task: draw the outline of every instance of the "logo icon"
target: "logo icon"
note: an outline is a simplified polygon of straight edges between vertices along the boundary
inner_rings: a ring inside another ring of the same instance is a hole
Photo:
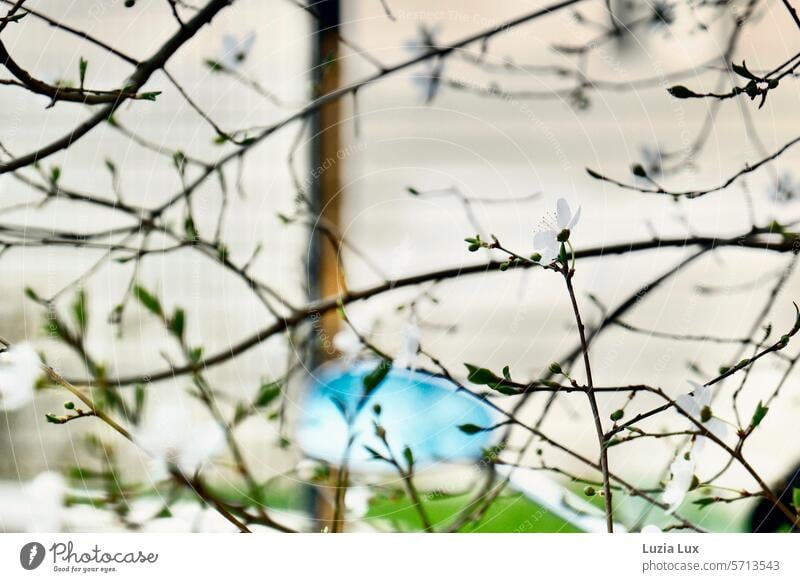
[[[23,546],[20,552],[20,562],[23,568],[27,570],[33,570],[41,565],[45,557],[45,549],[43,545],[37,542],[29,542]]]

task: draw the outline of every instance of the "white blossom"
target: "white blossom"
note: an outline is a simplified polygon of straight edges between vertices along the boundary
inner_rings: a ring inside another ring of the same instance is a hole
[[[176,468],[189,477],[197,472],[216,454],[220,451],[224,441],[224,432],[216,422],[210,421],[194,422],[189,412],[176,404],[163,404],[152,409],[133,435],[134,442],[144,450],[152,459],[153,479],[167,478],[170,468]]]
[[[550,220],[543,221],[543,229],[536,233],[534,237],[534,249],[538,251],[542,256],[542,264],[550,264],[558,258],[560,251],[561,243],[558,239],[560,233],[565,230],[572,230],[578,222],[581,212],[580,206],[577,211],[573,216],[570,206],[565,199],[561,198],[557,202],[557,210],[555,216],[555,224]]]
[[[702,386],[696,382],[688,381],[693,387],[692,393],[676,397],[676,404],[706,429],[710,433],[722,440],[726,437],[728,428],[725,422],[713,416],[711,410],[712,390],[707,386]],[[693,453],[699,453],[708,439],[702,435],[696,435]],[[691,423],[692,428],[698,428],[695,424]]]
[[[36,382],[41,372],[41,362],[37,353],[29,343],[21,343],[13,346],[4,352],[0,352],[0,410],[14,411],[23,407],[32,401]]]
[[[298,462],[295,468],[296,473],[298,478],[304,481],[308,482],[313,480],[317,472],[319,465],[317,462],[311,459],[303,459]]]
[[[768,192],[771,198],[774,202],[783,203],[792,202],[800,193],[800,182],[789,172],[784,171],[778,176],[769,188]]]
[[[672,463],[670,467],[671,477],[664,490],[662,497],[662,501],[668,505],[668,513],[672,513],[678,508],[685,498],[691,488],[694,478],[694,473],[695,465],[693,460],[687,459],[683,456],[678,456]]]
[[[230,34],[223,36],[222,43],[222,53],[219,62],[229,69],[236,69],[245,61],[252,50],[256,39],[255,31],[251,31],[240,38]]]
[[[411,78],[412,84],[424,103],[430,103],[437,94],[440,84],[444,60],[437,57],[432,57],[423,61],[424,72],[414,74]],[[420,56],[430,51],[436,47],[436,37],[439,33],[441,26],[429,26],[424,24],[419,27],[417,36],[404,43],[404,49],[414,57]]]
[[[354,518],[362,518],[368,513],[370,500],[372,496],[370,489],[364,486],[354,486],[347,489],[345,496],[345,506],[348,514]]]
[[[651,524],[645,526],[641,529],[641,533],[646,534],[656,534],[663,533],[662,529],[659,527],[655,525]]]
[[[396,364],[402,368],[408,367],[413,368],[416,361],[420,346],[421,331],[415,316],[410,319],[404,327],[403,338],[403,347],[396,359]]]
[[[67,491],[67,486],[63,477],[58,473],[51,471],[46,471],[38,475],[24,486],[24,494],[29,510],[26,528],[29,532],[56,532],[62,530],[65,514],[64,502]]]
[[[372,313],[366,312],[359,312],[352,314],[348,312],[347,316],[350,324],[345,324],[342,330],[335,334],[333,338],[333,346],[342,356],[345,361],[349,363],[356,359],[364,347],[360,336],[368,336],[373,330],[376,318]]]

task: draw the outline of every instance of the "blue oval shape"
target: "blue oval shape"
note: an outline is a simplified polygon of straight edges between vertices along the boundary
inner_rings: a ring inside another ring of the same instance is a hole
[[[349,456],[350,464],[374,470],[388,468],[375,461],[365,447],[370,447],[385,455],[385,446],[375,434],[373,409],[376,404],[381,406],[380,424],[385,428],[388,442],[395,457],[401,460],[404,447],[409,446],[413,452],[416,465],[444,462],[476,460],[494,440],[493,432],[481,432],[471,435],[466,434],[457,427],[466,423],[486,428],[495,424],[497,414],[486,405],[468,394],[461,392],[448,380],[423,372],[392,368],[366,401],[362,401],[364,390],[364,377],[375,369],[379,362],[368,361],[345,367],[339,364],[326,364],[313,373],[310,387],[303,401],[298,426],[298,442],[307,455],[338,465],[343,463],[350,434],[355,436]],[[345,415],[354,419],[349,425]]]

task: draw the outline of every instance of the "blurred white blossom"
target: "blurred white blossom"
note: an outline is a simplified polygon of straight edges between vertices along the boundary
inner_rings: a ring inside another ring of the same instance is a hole
[[[439,88],[444,64],[444,60],[438,57],[432,57],[423,62],[424,72],[413,74],[411,78],[413,85],[424,103],[430,103],[435,97]],[[413,57],[418,57],[437,47],[436,37],[440,31],[441,26],[432,26],[425,24],[421,24],[416,37],[405,42],[403,47]]]
[[[295,468],[296,473],[298,478],[307,482],[312,481],[316,475],[319,463],[311,459],[303,459],[298,462]]]
[[[797,181],[792,173],[785,171],[780,173],[768,189],[768,193],[773,202],[784,203],[790,202],[796,198],[800,192],[800,182]]]
[[[641,530],[641,533],[646,534],[656,534],[663,533],[662,529],[655,525],[652,524],[644,526]]]
[[[359,336],[367,336],[371,334],[375,326],[376,318],[374,314],[370,312],[362,311],[351,313],[348,311],[347,315],[349,323],[344,326],[342,330],[335,334],[333,338],[333,346],[342,356],[345,361],[349,363],[356,359],[363,348],[363,344]]]
[[[222,53],[218,61],[229,69],[236,69],[246,60],[253,48],[256,38],[255,31],[251,31],[240,38],[230,34],[223,36],[222,43]]]
[[[38,354],[29,343],[20,343],[13,346],[4,352],[0,352],[0,410],[12,411],[22,408],[32,401],[36,382],[41,372],[41,362]]]
[[[369,512],[369,505],[372,494],[369,488],[365,486],[354,486],[347,489],[345,497],[345,506],[348,514],[353,518],[362,518]]]
[[[24,486],[24,494],[29,510],[29,516],[26,522],[26,529],[30,532],[57,532],[62,530],[65,516],[65,507],[64,503],[67,490],[66,482],[60,474],[52,471],[46,471],[38,475]]]
[[[396,364],[400,367],[404,368],[408,367],[413,369],[415,364],[420,346],[421,331],[417,321],[416,315],[411,318],[405,325],[403,332],[403,344],[402,349],[396,359]]]
[[[152,478],[161,479],[168,477],[170,467],[175,467],[185,475],[190,476],[198,472],[222,447],[224,440],[224,432],[216,422],[210,421],[196,422],[188,411],[173,402],[153,408],[134,433],[133,441],[152,457]]]

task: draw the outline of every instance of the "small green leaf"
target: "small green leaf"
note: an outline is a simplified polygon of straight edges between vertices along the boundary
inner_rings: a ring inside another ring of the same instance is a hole
[[[185,311],[181,308],[177,308],[169,322],[169,329],[176,337],[181,338],[183,337],[185,329]]]
[[[795,487],[794,489],[793,487],[793,505],[796,511],[800,512],[800,488]]]
[[[465,364],[468,370],[468,379],[471,383],[479,385],[489,385],[495,383],[500,382],[502,379],[489,370],[469,364]]]
[[[84,84],[85,78],[88,66],[88,61],[82,57],[80,57],[79,64],[79,71],[80,87],[82,91]]]
[[[737,65],[736,63],[732,63],[731,66],[733,71],[740,76],[746,78],[750,80],[758,80],[758,78],[749,71],[746,65],[746,61],[742,61],[742,65]]]
[[[171,518],[172,514],[168,506],[165,505],[158,514],[155,515],[155,518]]]
[[[392,367],[392,363],[391,360],[384,359],[370,372],[363,378],[364,394],[363,396],[365,400],[381,383],[386,377]]]
[[[32,300],[37,302],[41,301],[37,293],[30,287],[26,287],[24,292],[27,297]]]
[[[80,334],[84,336],[88,325],[88,321],[87,300],[85,290],[83,289],[78,291],[75,301],[72,306],[73,315]]]
[[[667,91],[674,97],[680,99],[695,98],[700,96],[684,86],[680,85],[675,86],[671,87]]]
[[[260,386],[258,394],[254,401],[254,406],[260,408],[266,407],[281,394],[281,385],[275,382],[271,382],[269,383],[265,383]]]
[[[711,497],[707,497],[703,498],[700,498],[694,501],[693,502],[693,503],[701,508],[704,508],[716,502],[716,499]]]
[[[196,228],[192,216],[187,216],[184,222],[184,231],[186,240],[193,242],[197,241],[199,237],[198,232]]]
[[[183,172],[186,162],[186,156],[182,151],[178,150],[173,155],[173,162],[175,166],[179,172]]]
[[[5,15],[4,20],[8,23],[16,23],[22,20],[28,13],[29,12],[22,12],[14,15],[6,16]]]
[[[203,354],[203,347],[199,346],[201,347],[196,347],[190,350],[189,355],[190,359],[193,363],[197,363],[201,361]]]
[[[760,400],[751,419],[751,426],[754,428],[760,425],[762,421],[767,413],[769,409],[767,406],[766,408]]]
[[[223,70],[224,68],[222,64],[212,59],[206,59],[205,62],[206,66],[213,72],[218,72]]]
[[[463,424],[458,426],[459,430],[464,433],[468,435],[472,435],[477,434],[484,431],[485,429],[481,427],[474,424],[466,423],[468,424]]]
[[[227,246],[220,242],[217,246],[217,255],[220,261],[225,262],[227,261],[229,253]]]
[[[414,462],[414,458],[412,450],[410,447],[406,446],[403,451],[403,454],[409,469],[413,468]]]
[[[57,186],[61,175],[61,169],[57,166],[53,166],[51,169],[50,178],[50,182],[52,186]]]
[[[134,293],[137,298],[147,310],[159,316],[163,316],[163,311],[159,300],[154,295],[150,294],[147,290],[137,284],[134,288]]]
[[[138,417],[143,412],[146,399],[146,390],[143,384],[137,384],[135,388],[134,394],[134,398],[135,410]]]
[[[156,99],[161,93],[161,91],[155,91],[151,92],[147,92],[138,94],[138,99],[143,100],[152,101],[156,101]]]
[[[561,241],[559,254],[558,259],[562,264],[566,265],[568,262],[568,257],[566,247],[563,241],[562,243]],[[559,242],[561,237],[561,233],[559,233],[558,238]],[[567,235],[570,233],[567,229]]]

